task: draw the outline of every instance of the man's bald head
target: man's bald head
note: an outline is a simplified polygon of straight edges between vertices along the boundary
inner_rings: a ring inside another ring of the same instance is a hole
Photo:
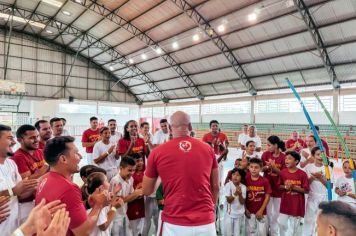
[[[334,201],[330,202],[323,202],[319,204],[320,211],[317,217],[317,229],[318,235],[333,236],[353,236],[356,231],[356,211],[353,207],[346,203],[339,201]]]
[[[188,136],[190,132],[192,129],[191,125],[190,116],[186,113],[182,111],[178,111],[174,113],[173,113],[170,118],[170,123],[172,130],[173,137],[185,136],[186,135]]]

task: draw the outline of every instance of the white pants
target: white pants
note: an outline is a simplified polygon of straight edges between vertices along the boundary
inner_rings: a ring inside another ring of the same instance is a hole
[[[132,231],[128,217],[125,215],[126,216],[121,216],[117,217],[114,219],[111,233],[112,236],[133,236]]]
[[[143,235],[142,234],[144,222],[144,218],[139,218],[141,219],[130,220],[130,227],[132,230],[133,236]]]
[[[309,236],[316,235],[316,220],[318,212],[318,207],[320,202],[325,201],[327,201],[327,195],[313,195],[309,194],[306,206],[306,211],[304,221],[303,232],[303,236]]]
[[[216,236],[216,232],[215,223],[211,223],[206,225],[196,226],[182,226],[170,224],[166,222],[163,222],[163,229],[162,236],[175,236],[179,235],[186,236]]]
[[[86,157],[87,155],[87,164],[90,165],[94,164],[95,165],[94,161],[93,160],[93,154],[91,153],[87,153]]]
[[[255,214],[251,214],[251,216],[249,220],[246,216],[246,235],[249,236],[266,236],[268,231],[268,221],[266,216],[261,220],[257,220]]]
[[[157,229],[156,236],[161,236],[159,234],[161,230],[162,222],[162,218],[161,220],[162,214],[162,210],[159,210],[159,216],[158,225]]]
[[[227,214],[225,214],[224,219],[224,236],[240,236],[240,233],[243,226],[244,219],[244,215],[238,216],[237,218],[233,218]]]
[[[19,203],[19,222],[21,226],[27,219],[31,211],[34,207],[35,203],[32,201],[30,202]]]
[[[151,227],[151,225],[152,217],[155,227],[155,233],[157,233],[158,229],[158,225],[159,211],[157,203],[156,198],[150,197],[146,197],[145,200],[145,217],[143,231],[142,235],[145,236],[147,236]]]
[[[279,218],[278,216],[278,221],[280,236],[302,236],[302,227],[301,223],[303,218],[301,217],[297,217],[291,216],[284,214],[280,213]]]
[[[271,197],[269,202],[267,206],[267,215],[270,231],[270,235],[273,236],[278,236],[278,217],[280,213],[280,208],[281,198],[279,198]]]

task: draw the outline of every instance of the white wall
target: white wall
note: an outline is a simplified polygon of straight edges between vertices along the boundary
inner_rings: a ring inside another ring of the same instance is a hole
[[[340,124],[344,124],[355,125],[356,123],[356,111],[351,111],[347,112],[346,111],[342,112],[339,112],[339,122]]]
[[[308,124],[303,112],[296,112],[294,113],[259,113],[255,114],[255,123],[265,123],[284,124]],[[324,113],[318,112],[310,112],[309,114],[311,118],[315,124],[329,124],[329,122],[327,118]]]
[[[208,123],[212,120],[217,120],[221,123],[250,123],[250,114],[225,114],[223,115],[203,115],[202,118],[202,122],[204,123]]]

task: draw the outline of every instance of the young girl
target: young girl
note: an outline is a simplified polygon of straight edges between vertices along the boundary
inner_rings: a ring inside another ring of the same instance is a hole
[[[356,208],[356,199],[355,188],[352,176],[349,160],[347,160],[343,162],[343,170],[345,175],[338,178],[336,182],[335,191],[338,196],[338,200],[345,202]]]
[[[129,120],[124,126],[124,133],[123,138],[120,139],[118,144],[117,147],[117,152],[121,157],[124,156],[131,156],[131,154],[136,153],[141,153],[145,158],[147,153],[146,147],[144,139],[139,137],[138,134],[138,127],[137,122],[133,120]]]
[[[270,136],[267,140],[267,144],[268,150],[263,153],[262,158],[263,163],[264,167],[263,168],[264,176],[269,180],[272,190],[271,198],[267,206],[267,216],[270,228],[270,236],[278,236],[278,224],[277,220],[279,215],[280,209],[280,205],[282,192],[279,188],[279,174],[282,169],[285,168],[285,154],[283,153],[286,149],[285,144],[278,136]]]
[[[246,196],[246,186],[241,183],[241,180],[245,175],[244,171],[240,169],[235,168],[231,171],[232,173],[232,177],[231,181],[226,184],[224,188],[224,194],[226,198],[225,206],[224,225],[225,236],[239,236],[244,220],[245,207],[244,207]]]
[[[116,185],[114,189],[112,198],[109,205],[102,209],[98,218],[97,225],[94,229],[90,235],[93,236],[110,236],[111,234],[112,222],[116,213],[117,209],[121,207],[124,203],[121,197],[116,197],[118,191],[120,191],[121,187],[120,185]],[[109,190],[110,185],[107,179],[106,175],[100,172],[94,172],[87,177],[87,181],[86,190],[89,195],[89,197],[87,200],[90,206],[90,194],[94,193],[97,188],[102,188],[105,190]],[[92,209],[88,209],[87,211],[88,215]]]
[[[303,235],[307,236],[316,235],[316,221],[318,210],[319,203],[323,201],[327,201],[327,193],[325,172],[325,168],[323,165],[320,148],[319,147],[315,147],[311,149],[311,155],[314,161],[314,163],[306,166],[305,171],[307,173],[310,186],[310,189],[306,205],[306,211],[303,230]],[[331,168],[329,166],[329,170],[331,177],[333,176]]]
[[[229,170],[225,180],[224,185],[225,185],[230,181],[231,181],[232,174],[232,170],[230,170],[230,172]],[[241,159],[239,158],[238,157],[235,161],[234,166],[234,168],[239,168],[240,163]]]

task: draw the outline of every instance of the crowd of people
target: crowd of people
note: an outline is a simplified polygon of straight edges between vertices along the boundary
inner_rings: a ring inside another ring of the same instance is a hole
[[[267,149],[263,151],[261,140],[254,125],[244,125],[238,137],[238,154],[231,154],[227,135],[221,131],[217,120],[210,121],[210,129],[200,140],[194,136],[189,115],[179,111],[171,115],[169,122],[165,119],[160,120],[160,129],[152,135],[149,123],[130,120],[125,123],[122,133],[118,132],[116,119],[108,120],[107,125],[100,128],[96,117],[90,117],[90,127],[83,132],[81,140],[87,163],[80,168],[82,157],[74,139],[65,128],[66,119],[54,117],[49,121],[40,119],[33,125],[21,125],[14,133],[20,146],[15,152],[11,149],[16,143],[13,132],[9,126],[0,125],[0,235],[52,235],[145,236],[151,234],[168,236],[175,235],[217,235],[218,211],[223,213],[223,235],[228,236],[247,235],[270,236],[285,235],[328,235],[351,236],[356,230],[356,196],[349,160],[343,162],[344,175],[332,181],[338,199],[328,203],[325,170],[316,138],[311,134],[304,140],[300,138],[297,131],[292,132],[291,138],[285,141],[274,135],[267,138]],[[224,176],[224,164],[228,156],[234,159],[234,167]],[[78,172],[84,184],[78,186],[72,178]],[[330,156],[327,140],[322,140],[326,154]],[[333,173],[333,166],[331,161],[328,170]]]

